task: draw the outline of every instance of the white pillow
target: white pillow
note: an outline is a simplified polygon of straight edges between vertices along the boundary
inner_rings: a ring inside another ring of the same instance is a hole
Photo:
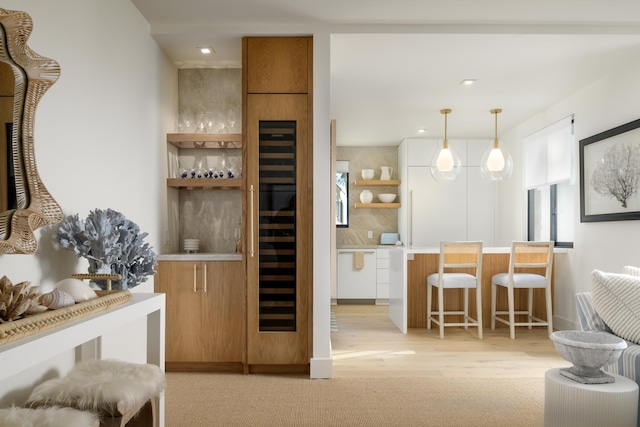
[[[624,266],[623,269],[623,273],[628,275],[639,276],[640,276],[640,267],[630,266]]]
[[[616,335],[627,340],[640,344],[640,276],[634,276],[626,274],[606,273],[595,269],[592,273],[593,295],[593,302],[595,310]]]

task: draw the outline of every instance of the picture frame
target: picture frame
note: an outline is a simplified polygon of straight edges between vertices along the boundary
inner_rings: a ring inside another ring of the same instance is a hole
[[[580,222],[590,222],[633,220],[640,220],[640,118],[579,141],[580,173]]]

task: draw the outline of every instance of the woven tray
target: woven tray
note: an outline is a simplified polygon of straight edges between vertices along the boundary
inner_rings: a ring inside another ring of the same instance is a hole
[[[75,320],[126,302],[131,299],[131,294],[129,290],[107,291],[103,291],[97,290],[98,298],[97,298],[70,306],[33,315],[22,319],[0,324],[0,345],[61,325],[69,321]]]

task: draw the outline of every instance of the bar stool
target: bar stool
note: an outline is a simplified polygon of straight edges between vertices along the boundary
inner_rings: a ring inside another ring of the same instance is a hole
[[[526,326],[530,329],[534,326],[547,326],[549,335],[553,334],[552,317],[551,274],[552,270],[554,242],[517,241],[513,241],[511,247],[509,266],[508,272],[493,275],[491,289],[491,328],[495,330],[495,321],[508,325],[510,329],[510,338],[515,340],[515,326]],[[533,289],[544,289],[546,304],[546,320],[541,319],[533,316]],[[514,289],[528,289],[528,305],[527,310],[515,310]],[[496,295],[498,286],[507,289],[508,310],[496,311]],[[516,322],[515,315],[527,315],[527,321],[521,322]],[[529,272],[516,272],[516,269],[524,269],[543,272],[545,274],[537,274]],[[507,315],[506,319],[500,316]]]
[[[99,422],[98,416],[92,412],[82,411],[71,408],[62,407],[38,408],[33,409],[29,408],[12,407],[0,409],[0,426],[7,427],[35,427],[39,426],[58,427],[99,427]]]
[[[99,415],[101,426],[117,427],[134,426],[158,426],[156,417],[158,400],[165,387],[165,375],[161,368],[152,364],[137,364],[114,360],[88,360],[78,364],[64,377],[47,381],[35,387],[25,407],[41,407],[62,406],[95,412]]]
[[[482,274],[482,251],[483,241],[469,241],[465,242],[440,242],[439,272],[427,276],[427,329],[431,329],[431,321],[439,326],[440,339],[444,339],[444,327],[451,326],[463,326],[467,330],[469,325],[478,327],[478,338],[483,339],[481,282]],[[464,306],[462,311],[445,311],[444,304],[444,289],[463,289]],[[473,319],[469,316],[468,303],[468,289],[476,289],[476,297],[477,319]],[[438,291],[438,310],[432,312],[432,287],[436,287]],[[445,322],[445,315],[463,315],[463,322]],[[464,272],[469,269],[475,269],[475,275]],[[451,272],[452,268],[457,271]]]

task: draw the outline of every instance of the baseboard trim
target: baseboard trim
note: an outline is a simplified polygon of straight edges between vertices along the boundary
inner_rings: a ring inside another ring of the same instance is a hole
[[[220,372],[243,373],[243,364],[240,362],[165,362],[165,370],[168,372]]]
[[[327,379],[332,378],[332,371],[333,363],[332,358],[312,358],[310,368],[310,377],[313,379]]]
[[[249,364],[248,367],[248,374],[310,374],[310,364]]]

